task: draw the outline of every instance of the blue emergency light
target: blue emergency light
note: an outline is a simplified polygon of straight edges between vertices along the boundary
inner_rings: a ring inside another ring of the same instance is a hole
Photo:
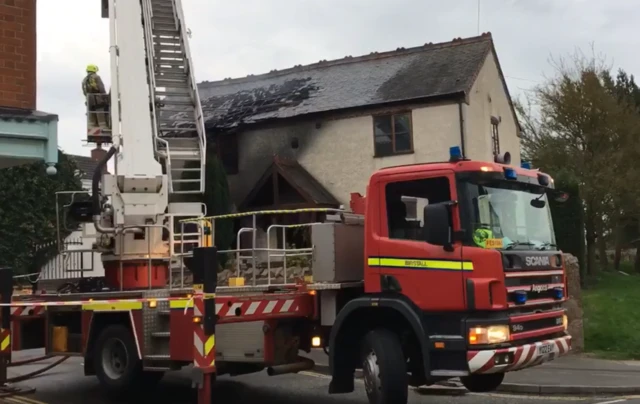
[[[462,160],[462,152],[460,147],[458,146],[453,146],[451,147],[450,148],[450,161],[453,162],[457,161]]]
[[[552,289],[553,297],[554,299],[559,300],[563,299],[564,295],[564,289],[560,287],[555,287],[557,288]]]
[[[509,180],[517,180],[518,176],[516,171],[515,170],[511,168],[505,167],[504,170],[505,178]]]
[[[524,162],[521,162],[521,168],[526,169],[531,169],[532,167],[531,163],[526,161],[522,161]]]
[[[521,305],[526,303],[527,299],[527,291],[522,290],[518,290],[513,292],[514,303],[517,305]]]

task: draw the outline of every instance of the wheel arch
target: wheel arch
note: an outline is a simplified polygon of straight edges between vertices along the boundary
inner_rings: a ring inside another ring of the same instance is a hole
[[[355,370],[354,351],[350,346],[357,346],[358,340],[373,328],[384,327],[397,333],[400,327],[405,327],[411,332],[419,346],[422,360],[421,366],[427,376],[429,372],[429,345],[428,333],[420,311],[413,303],[403,296],[370,295],[351,300],[340,310],[332,328],[329,340],[329,365],[332,378],[330,393],[347,393],[353,391],[353,374]]]
[[[133,336],[136,344],[138,359],[142,359],[140,342],[136,330],[136,323],[131,310],[126,311],[116,311],[100,312],[96,311],[92,313],[88,333],[87,341],[84,356],[84,361],[85,375],[95,375],[95,370],[93,360],[93,352],[96,341],[99,337],[101,332],[107,327],[111,325],[123,325],[129,329]]]

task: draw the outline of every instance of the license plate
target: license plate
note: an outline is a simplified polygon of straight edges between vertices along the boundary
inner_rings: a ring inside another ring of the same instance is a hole
[[[538,353],[541,355],[549,354],[553,352],[554,351],[554,347],[553,344],[546,344],[538,347]]]

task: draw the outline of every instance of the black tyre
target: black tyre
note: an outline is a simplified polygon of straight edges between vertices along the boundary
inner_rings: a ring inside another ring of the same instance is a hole
[[[461,378],[461,381],[465,388],[471,392],[478,393],[483,393],[495,391],[502,383],[504,379],[504,373],[494,373],[492,374],[482,374],[466,376]]]
[[[136,344],[131,331],[126,327],[122,325],[110,325],[103,330],[97,340],[94,351],[94,359],[96,374],[101,384],[108,394],[112,396],[119,396],[133,392],[140,387],[138,383],[142,381],[143,375],[142,368],[142,364],[138,357]]]
[[[400,341],[396,335],[387,329],[377,329],[368,333],[364,338],[362,362],[363,376],[368,399],[370,404],[406,404],[408,400],[408,385],[407,364]]]

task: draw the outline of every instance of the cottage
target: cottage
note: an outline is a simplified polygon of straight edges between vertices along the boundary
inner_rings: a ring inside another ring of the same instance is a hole
[[[238,210],[275,209],[348,206],[351,192],[364,193],[369,175],[382,167],[444,160],[453,144],[460,146],[467,157],[492,161],[495,156],[509,151],[514,164],[519,164],[519,128],[510,96],[498,59],[491,34],[397,50],[316,63],[258,75],[199,84],[199,92],[205,115],[208,136],[214,144],[227,172],[232,199]]]

